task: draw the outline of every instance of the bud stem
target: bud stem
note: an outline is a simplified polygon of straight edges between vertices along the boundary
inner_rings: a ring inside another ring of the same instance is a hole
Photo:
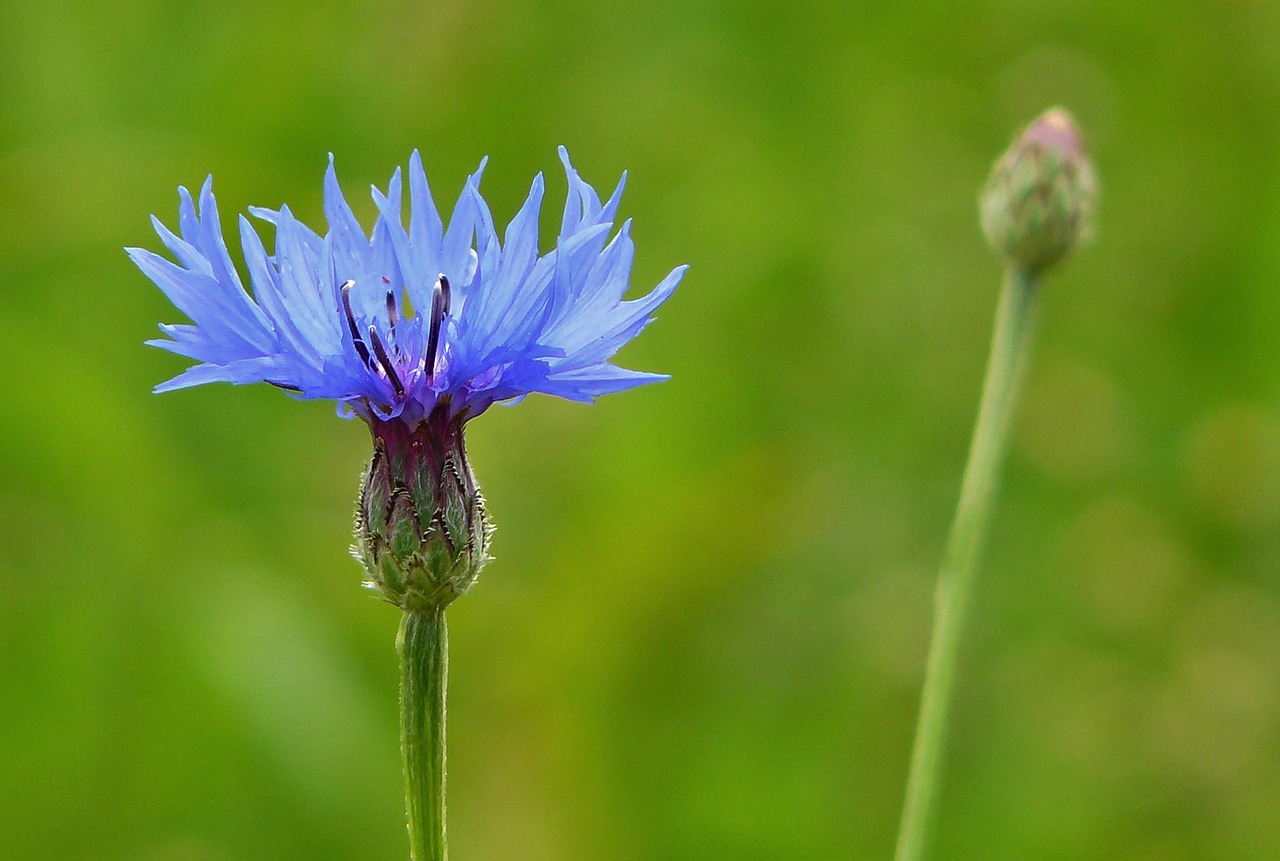
[[[996,481],[1033,333],[1038,287],[1036,276],[1013,266],[1007,270],[997,315],[981,403],[959,499],[935,592],[935,616],[895,860],[917,861],[921,860],[935,810],[950,699],[962,626],[974,579],[975,564],[986,532],[996,492]]]
[[[447,854],[445,826],[446,750],[447,630],[443,606],[428,610],[404,614],[397,639],[397,649],[401,664],[400,712],[401,722],[401,745],[404,764],[408,826],[412,861],[445,861]]]

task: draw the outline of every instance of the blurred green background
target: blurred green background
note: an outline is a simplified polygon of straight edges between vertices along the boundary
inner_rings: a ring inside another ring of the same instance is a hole
[[[623,215],[635,217],[637,290],[687,261],[685,284],[620,361],[674,378],[588,407],[535,397],[471,425],[471,454],[498,526],[495,557],[475,591],[452,610],[450,829],[457,860],[886,859],[891,853],[916,706],[935,575],[976,405],[999,274],[976,229],[975,192],[1015,130],[1055,102],[1073,109],[1090,137],[1104,188],[1096,243],[1049,280],[1038,347],[966,647],[937,840],[938,858],[1169,861],[1280,858],[1280,5],[1268,2],[975,2],[406,3],[4,2],[0,10],[0,320],[9,340],[0,372],[0,858],[112,861],[337,861],[405,858],[396,722],[395,611],[363,592],[347,548],[357,476],[370,447],[364,427],[265,387],[212,386],[154,398],[148,390],[185,365],[140,343],[179,314],[125,258],[122,245],[159,246],[146,217],[176,222],[176,187],[214,174],[225,225],[249,205],[285,203],[317,225],[328,151],[366,224],[374,211],[364,192],[420,147],[439,199],[452,197],[483,154],[493,157],[483,187],[504,224],[539,170],[548,172],[548,227],[565,189],[554,147],[566,144],[587,181],[607,189],[629,168]]]

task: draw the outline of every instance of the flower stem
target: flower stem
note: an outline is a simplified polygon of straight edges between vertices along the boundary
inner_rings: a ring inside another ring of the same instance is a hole
[[[446,750],[447,635],[444,608],[404,613],[397,640],[397,648],[401,664],[400,714],[401,720],[401,745],[404,764],[408,828],[412,861],[445,861],[447,854],[445,826]]]
[[[975,565],[993,507],[998,469],[1001,462],[1034,327],[1038,282],[1034,274],[1010,266],[1002,289],[982,398],[956,512],[936,587],[934,622],[902,818],[895,857],[896,861],[921,861],[935,810],[949,707],[962,626],[973,583]]]

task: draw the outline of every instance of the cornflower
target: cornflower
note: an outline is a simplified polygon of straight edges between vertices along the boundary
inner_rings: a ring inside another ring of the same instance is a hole
[[[249,293],[225,243],[210,179],[201,188],[198,203],[181,187],[177,234],[153,218],[155,229],[174,260],[137,247],[127,253],[192,323],[160,326],[165,337],[146,342],[198,362],[155,389],[160,392],[213,382],[266,382],[300,398],[334,400],[341,416],[362,418],[372,432],[373,454],[359,490],[354,555],[365,565],[367,584],[404,611],[397,643],[401,661],[401,724],[411,851],[414,861],[441,861],[446,855],[444,819],[445,699],[447,664],[446,606],[469,589],[487,561],[491,526],[465,451],[464,424],[498,402],[514,402],[535,391],[581,402],[667,377],[615,366],[612,356],[640,332],[677,286],[686,268],[677,267],[643,298],[626,299],[634,253],[629,220],[613,231],[626,174],[605,203],[578,175],[563,147],[559,149],[569,186],[555,247],[540,254],[538,224],[545,186],[540,173],[501,240],[479,186],[485,162],[467,180],[446,227],[433,200],[418,152],[412,154],[408,168],[409,222],[403,224],[402,174],[397,168],[386,190],[371,191],[379,216],[367,235],[342,195],[331,158],[323,189],[327,231],[322,235],[301,223],[287,207],[249,211],[275,229],[275,250],[270,254],[249,218],[238,220]]]

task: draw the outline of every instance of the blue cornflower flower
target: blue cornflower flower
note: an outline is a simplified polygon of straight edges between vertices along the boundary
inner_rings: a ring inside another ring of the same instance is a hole
[[[401,175],[397,168],[385,193],[372,189],[379,215],[370,236],[358,224],[339,187],[331,158],[325,180],[324,207],[329,229],[323,236],[299,222],[288,208],[250,210],[275,228],[276,252],[270,256],[251,221],[241,215],[238,227],[253,296],[246,292],[225,244],[209,178],[196,205],[186,190],[180,188],[179,237],[153,217],[155,229],[178,263],[141,248],[127,249],[133,260],[195,324],[161,326],[168,338],[147,342],[201,362],[155,389],[164,391],[210,382],[268,382],[303,397],[337,400],[344,415],[356,414],[371,422],[398,418],[411,427],[438,410],[463,419],[477,416],[494,403],[540,392],[582,402],[666,377],[613,366],[609,358],[651,320],[652,312],[672,294],[686,267],[675,268],[647,297],[624,301],[634,252],[629,221],[609,240],[626,174],[606,203],[577,174],[562,146],[560,154],[570,186],[555,249],[538,254],[538,219],[545,186],[540,173],[501,242],[478,186],[485,163],[467,181],[446,228],[432,198],[418,152],[411,155],[409,170],[410,219],[403,225]]]
[[[155,389],[159,392],[211,382],[267,382],[303,398],[335,399],[343,416],[358,415],[369,424],[375,447],[356,506],[356,554],[368,572],[369,584],[410,613],[441,608],[469,588],[486,560],[490,527],[465,451],[463,425],[493,404],[540,392],[582,402],[666,377],[622,368],[609,362],[617,350],[640,332],[676,287],[687,267],[677,267],[643,298],[625,300],[634,252],[629,220],[610,238],[626,174],[605,203],[575,172],[563,147],[559,151],[570,184],[556,245],[545,255],[538,250],[538,221],[545,186],[540,173],[501,241],[478,185],[485,163],[468,179],[446,228],[433,200],[417,151],[409,159],[409,226],[402,222],[402,180],[397,168],[385,193],[372,189],[379,216],[367,236],[341,194],[331,156],[323,194],[328,230],[323,236],[299,222],[288,208],[250,210],[275,229],[275,254],[268,254],[256,229],[245,216],[239,219],[240,240],[252,293],[247,292],[226,248],[209,179],[202,188],[198,207],[186,189],[180,189],[179,236],[153,218],[156,231],[177,262],[140,248],[127,249],[134,262],[193,323],[161,326],[168,338],[147,342],[200,362]]]

